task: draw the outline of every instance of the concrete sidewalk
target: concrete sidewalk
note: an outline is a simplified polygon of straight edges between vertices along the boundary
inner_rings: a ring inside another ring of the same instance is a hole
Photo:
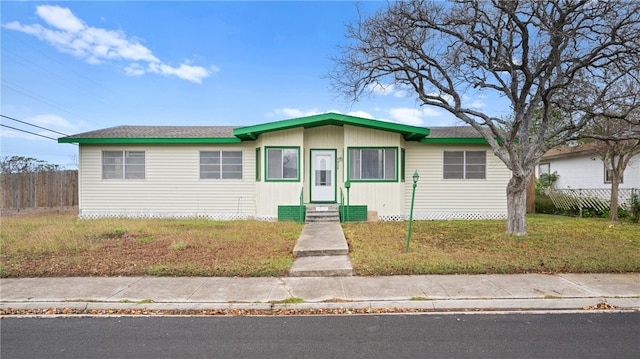
[[[124,309],[179,310],[239,309],[274,310],[286,308],[307,309],[366,308],[379,309],[386,308],[434,310],[577,310],[604,302],[618,309],[629,310],[640,310],[640,273],[623,274],[561,274],[553,275],[533,274],[511,275],[440,275],[365,277],[296,277],[272,278],[170,277],[108,277],[0,279],[0,309],[32,309],[65,308],[84,310]],[[299,298],[303,302],[298,304],[285,304],[291,298]]]

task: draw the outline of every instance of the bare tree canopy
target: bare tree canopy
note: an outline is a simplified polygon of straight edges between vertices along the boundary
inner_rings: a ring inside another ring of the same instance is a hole
[[[532,172],[544,152],[553,147],[581,137],[585,126],[600,116],[621,118],[638,111],[638,95],[620,97],[617,91],[623,81],[639,82],[640,63],[640,2],[551,0],[547,1],[482,1],[460,0],[448,3],[414,0],[389,3],[386,8],[349,26],[347,30],[347,42],[334,60],[336,66],[329,75],[336,89],[354,101],[380,84],[392,83],[411,90],[423,105],[440,107],[478,130],[513,174],[507,188],[508,233],[526,235],[526,187]],[[512,115],[504,119],[464,104],[462,96],[475,92],[493,93],[509,100]],[[610,105],[612,101],[626,104],[630,112],[625,115]]]

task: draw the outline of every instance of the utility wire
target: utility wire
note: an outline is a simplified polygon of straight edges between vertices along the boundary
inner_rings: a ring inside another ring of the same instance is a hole
[[[6,118],[7,119],[25,124],[51,132],[59,134],[66,136],[70,136],[69,135],[58,131],[53,130],[43,127],[24,121],[20,120],[4,115],[1,115],[0,113],[0,117]]]
[[[17,128],[3,124],[0,124],[0,126],[9,128],[15,130],[38,136],[53,140],[57,142],[57,139],[55,138],[43,135],[29,131]]]

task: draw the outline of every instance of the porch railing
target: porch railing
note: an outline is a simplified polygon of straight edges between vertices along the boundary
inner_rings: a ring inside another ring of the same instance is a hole
[[[304,223],[305,219],[304,220],[305,213],[306,207],[305,209],[303,196],[304,192],[304,188],[301,188],[299,200],[300,209],[299,210],[299,221],[300,223]]]

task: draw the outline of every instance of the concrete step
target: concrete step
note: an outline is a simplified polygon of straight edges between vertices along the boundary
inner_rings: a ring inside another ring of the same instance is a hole
[[[295,277],[327,277],[348,276],[352,276],[353,274],[351,263],[348,255],[332,255],[330,256],[324,256],[302,257],[296,258],[290,270],[290,276]]]
[[[306,223],[325,222],[340,222],[340,217],[339,212],[338,205],[332,204],[322,205],[310,204],[306,206],[306,214],[305,221]]]
[[[304,226],[299,238],[294,247],[293,252],[294,256],[300,257],[335,255],[344,255],[348,254],[349,248],[340,223],[309,223]]]

